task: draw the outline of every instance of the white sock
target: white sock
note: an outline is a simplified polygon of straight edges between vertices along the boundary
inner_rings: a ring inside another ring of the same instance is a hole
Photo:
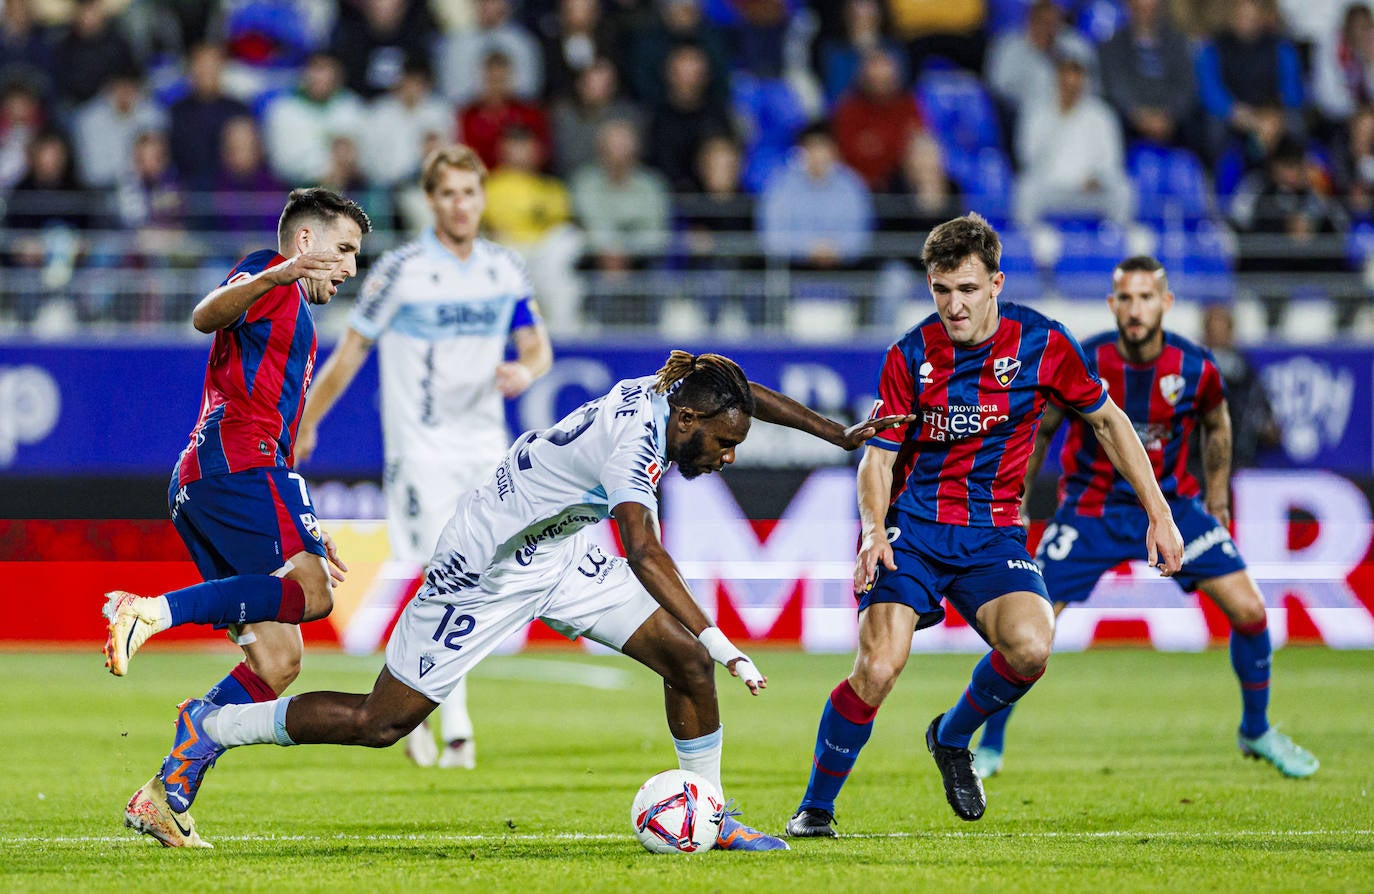
[[[172,616],[169,603],[165,595],[153,598],[158,616],[158,620],[156,626],[159,632],[172,627]]]
[[[295,744],[285,732],[285,715],[291,696],[275,700],[243,705],[230,705],[222,707],[208,715],[204,721],[205,729],[212,740],[227,748],[253,744],[268,744],[291,745]]]
[[[679,763],[681,769],[697,773],[711,782],[722,792],[720,778],[721,757],[723,748],[723,726],[712,733],[693,739],[673,739]]]
[[[459,740],[472,740],[474,733],[473,724],[467,709],[467,686],[465,677],[459,679],[458,684],[440,706],[440,728],[443,744],[447,744]]]

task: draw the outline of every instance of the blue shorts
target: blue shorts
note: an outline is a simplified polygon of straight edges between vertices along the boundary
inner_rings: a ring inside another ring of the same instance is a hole
[[[1054,601],[1070,603],[1086,601],[1102,575],[1122,562],[1147,559],[1145,541],[1149,521],[1143,509],[1133,506],[1115,506],[1107,508],[1102,518],[1077,515],[1070,507],[1061,507],[1042,537],[1036,558],[1043,570],[1046,584]],[[1205,510],[1198,498],[1170,500],[1170,507],[1185,544],[1183,568],[1172,577],[1184,591],[1193,592],[1203,581],[1246,569],[1245,564],[1225,527]]]
[[[204,579],[213,580],[243,574],[272,574],[280,570],[290,557],[302,551],[323,557],[325,553],[320,526],[314,514],[303,477],[283,467],[262,467],[225,475],[202,478],[179,488],[174,472],[167,497],[172,521]]]
[[[1050,599],[1042,576],[1026,549],[1026,531],[1020,527],[968,527],[922,521],[900,512],[891,512],[887,520],[888,538],[892,545],[897,571],[890,571],[879,564],[877,580],[860,598],[860,611],[877,602],[895,602],[909,606],[918,613],[917,630],[939,623],[945,615],[941,602],[947,598],[965,620],[982,635],[975,619],[979,607],[1010,592],[1029,591]]]

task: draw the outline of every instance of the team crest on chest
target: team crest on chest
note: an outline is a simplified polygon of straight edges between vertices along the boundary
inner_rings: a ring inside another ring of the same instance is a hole
[[[1171,374],[1160,378],[1159,385],[1161,395],[1170,406],[1176,405],[1182,395],[1186,382],[1183,376],[1176,374]]]
[[[993,370],[995,379],[1001,386],[1006,387],[1014,380],[1022,366],[1021,361],[1015,357],[1005,356],[994,359]]]

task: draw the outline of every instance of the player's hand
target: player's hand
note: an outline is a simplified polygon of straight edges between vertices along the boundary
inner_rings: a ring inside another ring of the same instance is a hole
[[[317,283],[317,287],[332,296],[338,291],[331,281],[333,273],[342,256],[338,252],[328,251],[312,251],[299,254],[269,270],[272,281],[278,285],[287,285],[301,279],[311,280]]]
[[[339,556],[337,546],[331,535],[326,531],[321,530],[321,539],[326,551],[327,565],[332,581],[332,586],[336,586],[345,581],[345,573],[349,569]]]
[[[732,675],[741,678],[752,694],[756,696],[767,687],[767,678],[762,674],[748,657],[742,655],[728,663],[727,667]]]
[[[879,563],[892,572],[896,570],[894,555],[885,530],[877,529],[864,538],[856,560],[853,583],[853,591],[857,595],[867,591],[873,584],[876,578]]]
[[[1147,553],[1150,566],[1158,569],[1162,576],[1171,576],[1181,568],[1184,546],[1182,537],[1171,515],[1164,524],[1157,524],[1152,518],[1147,531]]]
[[[866,420],[846,428],[841,438],[840,446],[847,450],[854,450],[862,446],[870,439],[882,431],[908,424],[916,419],[915,414],[903,414],[878,417]]]
[[[1229,531],[1231,524],[1231,512],[1229,503],[1229,499],[1225,498],[1214,500],[1208,500],[1206,504],[1207,511],[1225,528]]]
[[[504,398],[510,399],[518,396],[527,390],[534,381],[534,377],[528,367],[521,363],[512,361],[499,364],[495,372],[495,385]]]
[[[293,451],[294,463],[296,467],[305,463],[313,453],[317,445],[318,432],[316,427],[312,424],[302,422],[298,428]]]

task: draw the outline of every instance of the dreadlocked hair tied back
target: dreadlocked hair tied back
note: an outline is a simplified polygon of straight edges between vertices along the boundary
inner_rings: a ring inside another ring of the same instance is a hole
[[[659,394],[669,394],[669,403],[676,407],[689,406],[705,419],[735,408],[752,418],[755,408],[753,395],[747,378],[738,364],[723,355],[708,353],[696,355],[680,350],[673,350],[662,368],[658,371],[655,389]]]

